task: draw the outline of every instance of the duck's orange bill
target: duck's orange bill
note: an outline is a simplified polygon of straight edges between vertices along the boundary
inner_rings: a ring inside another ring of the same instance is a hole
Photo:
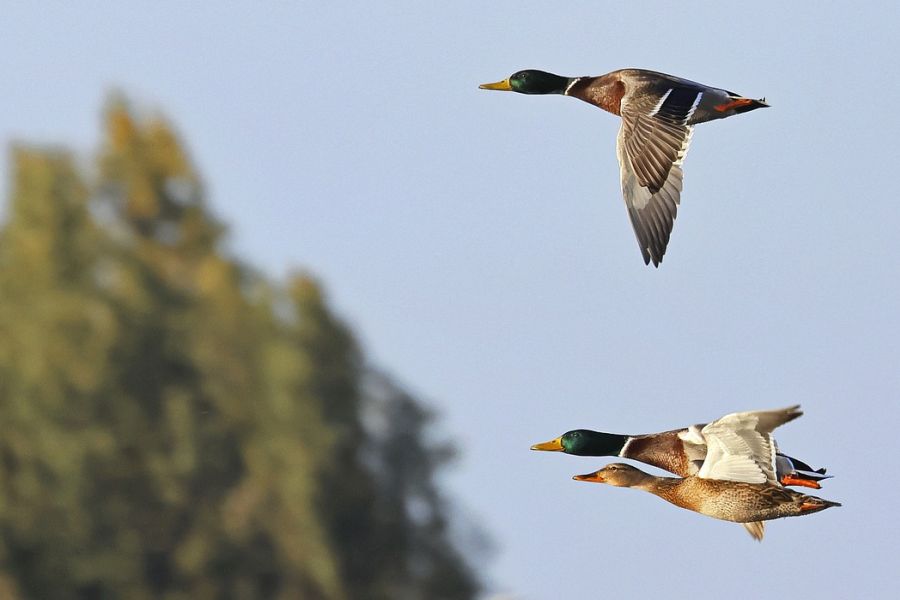
[[[531,446],[531,450],[548,451],[564,451],[564,448],[561,441],[561,437],[553,439],[547,442],[536,444]]]
[[[821,489],[821,485],[817,482],[812,480],[795,477],[791,475],[784,475],[781,479],[781,484],[784,486],[795,486],[806,487],[814,489]]]
[[[578,481],[599,482],[601,483],[605,481],[602,476],[595,472],[595,473],[586,474],[578,475],[574,475],[573,479]]]
[[[800,510],[801,512],[818,509],[822,508],[823,505],[821,503],[809,502],[803,502],[800,506]]]
[[[714,106],[714,109],[720,112],[725,112],[732,109],[748,105],[753,103],[753,100],[746,98],[740,98],[729,102]]]

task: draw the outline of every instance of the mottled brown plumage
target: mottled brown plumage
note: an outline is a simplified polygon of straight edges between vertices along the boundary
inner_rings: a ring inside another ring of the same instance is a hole
[[[657,477],[623,463],[613,463],[593,473],[575,476],[575,480],[605,483],[619,487],[632,487],[652,493],[677,506],[718,519],[740,523],[756,522],[814,513],[841,504],[796,492],[771,483],[758,484],[702,478],[698,476],[683,478]]]

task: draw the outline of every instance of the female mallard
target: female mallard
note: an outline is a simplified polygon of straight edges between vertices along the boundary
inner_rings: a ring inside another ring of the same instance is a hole
[[[604,483],[620,487],[633,487],[650,492],[677,506],[718,519],[741,523],[754,539],[761,541],[765,533],[764,521],[779,518],[809,514],[842,504],[813,496],[802,494],[773,483],[757,484],[726,480],[709,479],[698,476],[685,478],[657,477],[624,463],[614,463],[592,473],[573,476],[575,480]]]
[[[625,464],[615,463],[589,474],[573,476],[575,480],[605,483],[620,487],[635,487],[652,493],[680,507],[719,519],[741,523],[755,539],[761,540],[764,534],[764,521],[773,519],[814,513],[841,504],[812,496],[805,495],[782,487],[775,475],[775,444],[770,433],[761,433],[751,420],[736,414],[719,420],[704,427],[702,431],[708,447],[706,457],[696,475],[682,478],[657,477]]]
[[[615,456],[640,461],[685,477],[697,475],[708,455],[709,443],[707,432],[729,427],[736,430],[751,430],[760,435],[768,435],[777,427],[801,416],[800,406],[796,405],[782,409],[736,413],[727,415],[709,424],[700,424],[680,429],[651,434],[637,435],[611,434],[584,429],[572,430],[550,441],[533,445],[531,450],[557,451],[580,456]],[[819,481],[825,478],[825,469],[814,470],[805,463],[782,454],[776,454],[776,473],[781,485],[795,485],[819,489]]]
[[[624,69],[596,77],[564,77],[538,70],[522,70],[499,82],[480,85],[482,89],[512,91],[527,94],[558,94],[575,97],[623,118],[617,141],[617,154],[620,166],[622,188],[627,208],[645,263],[658,266],[663,258],[680,201],[683,176],[681,166],[691,138],[693,125],[769,106],[765,101],[746,98],[732,92],[657,72],[638,69]]]

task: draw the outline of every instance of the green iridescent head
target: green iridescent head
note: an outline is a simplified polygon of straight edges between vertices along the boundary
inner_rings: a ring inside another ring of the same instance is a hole
[[[512,91],[525,94],[563,94],[573,79],[538,70],[523,70],[515,73],[508,78],[499,82],[483,84],[478,87],[482,89],[505,91]]]
[[[554,440],[531,446],[531,450],[552,451],[559,451],[569,454],[581,456],[618,456],[628,440],[628,436],[617,434],[612,434],[583,429],[569,431]]]

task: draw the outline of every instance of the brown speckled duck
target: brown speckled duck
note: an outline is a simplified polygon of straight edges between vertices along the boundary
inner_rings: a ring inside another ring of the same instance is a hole
[[[633,487],[650,492],[677,506],[718,519],[741,523],[754,538],[761,541],[764,535],[764,521],[785,517],[810,514],[842,504],[787,489],[774,483],[756,484],[736,481],[709,479],[699,476],[685,478],[663,477],[654,476],[624,463],[613,463],[593,473],[573,476],[575,480],[605,483],[620,487]]]
[[[743,97],[733,92],[661,73],[642,69],[623,69],[599,76],[565,77],[538,70],[521,70],[503,81],[480,85],[482,89],[510,91],[526,94],[557,94],[575,97],[621,117],[622,122],[617,141],[617,154],[620,166],[621,182],[626,205],[645,263],[657,266],[663,259],[680,202],[683,175],[681,165],[687,152],[694,125],[768,106],[764,99],[757,100]]]
[[[677,506],[718,519],[741,523],[755,539],[762,540],[764,533],[764,521],[778,518],[811,514],[841,504],[784,488],[777,480],[775,444],[770,434],[762,434],[740,418],[730,419],[726,417],[702,428],[709,450],[697,475],[683,478],[657,477],[626,464],[614,463],[592,473],[574,476],[575,480],[605,483],[620,487],[633,487],[652,493]]]

